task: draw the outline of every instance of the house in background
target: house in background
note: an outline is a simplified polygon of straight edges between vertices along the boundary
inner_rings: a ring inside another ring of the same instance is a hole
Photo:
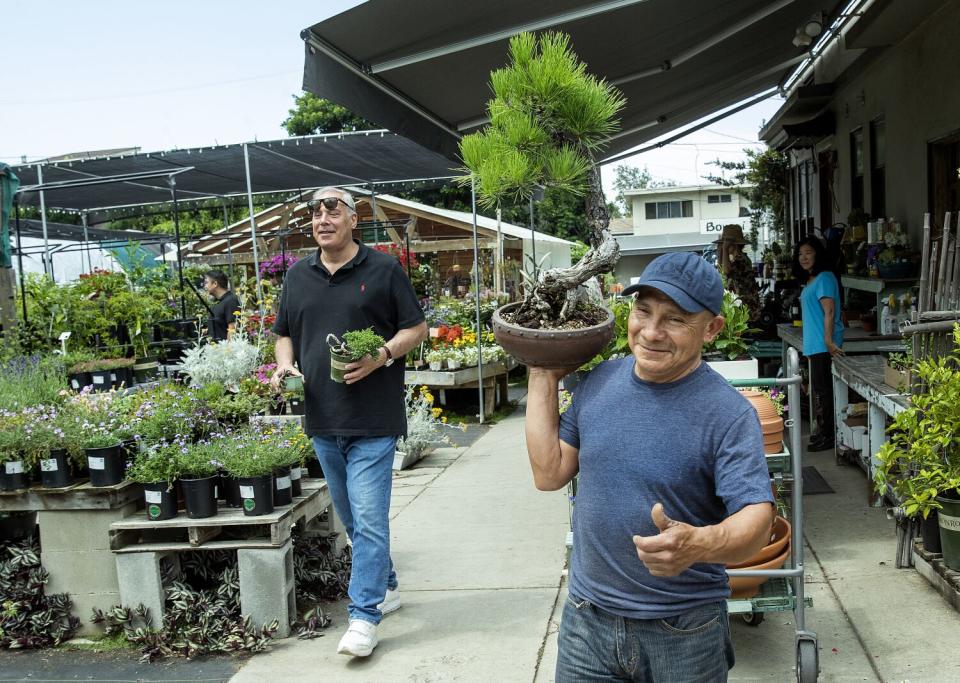
[[[678,186],[624,191],[632,206],[632,226],[611,223],[611,229],[620,246],[621,257],[614,274],[619,282],[626,285],[639,276],[648,263],[657,256],[668,252],[685,251],[701,252],[718,239],[724,225],[735,223],[743,226],[745,235],[750,233],[749,203],[741,193],[744,189],[711,184],[698,186]]]

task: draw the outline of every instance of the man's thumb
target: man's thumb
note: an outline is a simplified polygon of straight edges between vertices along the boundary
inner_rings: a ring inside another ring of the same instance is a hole
[[[653,507],[651,513],[652,520],[661,533],[664,531],[676,523],[666,515],[662,503],[656,503]]]

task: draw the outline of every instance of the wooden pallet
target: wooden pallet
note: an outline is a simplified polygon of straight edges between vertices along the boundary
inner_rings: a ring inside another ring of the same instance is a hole
[[[37,485],[18,491],[0,491],[0,512],[29,511],[116,509],[130,502],[144,498],[142,485],[127,480],[115,485],[103,487],[93,487],[86,478],[63,488],[47,488]]]
[[[110,549],[117,553],[125,553],[188,550],[202,550],[279,547],[289,539],[294,524],[305,525],[319,515],[332,504],[325,480],[304,478],[302,482],[303,495],[294,498],[290,505],[279,507],[269,514],[257,516],[246,516],[241,509],[219,505],[217,516],[201,519],[190,519],[183,513],[170,520],[152,521],[140,513],[110,525]]]

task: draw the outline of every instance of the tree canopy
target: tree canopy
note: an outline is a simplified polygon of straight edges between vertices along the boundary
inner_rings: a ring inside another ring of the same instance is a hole
[[[288,117],[281,124],[291,136],[311,135],[374,129],[379,127],[345,108],[308,92],[293,96],[295,104],[294,108],[290,109]]]

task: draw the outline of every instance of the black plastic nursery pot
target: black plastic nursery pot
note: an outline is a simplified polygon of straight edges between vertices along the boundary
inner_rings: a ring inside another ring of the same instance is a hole
[[[175,518],[178,514],[177,491],[167,482],[156,482],[143,484],[147,517],[152,521],[157,521]]]
[[[29,482],[29,472],[25,464],[22,460],[11,460],[0,465],[0,491],[16,491],[26,488]]]
[[[942,552],[938,519],[939,515],[937,510],[932,510],[926,518],[922,520],[920,530],[924,550],[928,552],[938,554]]]
[[[243,512],[248,516],[257,516],[272,513],[274,508],[273,495],[273,478],[271,474],[252,477],[242,477],[238,479]]]
[[[291,504],[293,495],[292,490],[292,481],[290,475],[290,466],[284,466],[275,468],[273,475],[274,487],[273,497],[274,499],[274,506],[278,507]]]
[[[69,486],[72,482],[72,477],[70,463],[66,450],[62,449],[56,449],[49,452],[48,458],[40,460],[40,475],[41,485],[46,488],[61,488]]]
[[[93,383],[90,372],[77,372],[68,374],[68,381],[70,388],[75,391],[79,391],[85,387]]]
[[[307,475],[311,478],[324,478],[324,473],[321,465],[315,454],[313,457],[307,459]]]
[[[298,497],[303,495],[301,482],[302,474],[302,469],[298,466],[291,466],[290,470],[291,492],[293,497]]]
[[[137,358],[132,368],[134,380],[138,384],[142,384],[154,381],[157,379],[159,372],[159,361],[157,356],[147,356],[142,358]]]
[[[945,495],[937,496],[936,501],[940,503],[942,507],[938,512],[938,520],[939,532],[943,556],[943,560],[947,567],[955,571],[960,571],[960,495],[951,494],[949,496]]]
[[[227,506],[235,508],[239,508],[243,506],[243,500],[240,494],[239,480],[225,473],[221,473],[220,477],[221,483],[221,487],[223,491],[223,498]]]
[[[98,448],[85,448],[90,477],[90,484],[94,487],[112,486],[121,483],[124,479],[126,454],[120,443],[113,446]]]
[[[298,398],[292,398],[287,400],[287,405],[289,408],[289,414],[294,415],[305,415],[305,405],[302,399]]]
[[[105,392],[110,390],[113,386],[113,382],[114,370],[97,370],[89,373],[90,377],[90,383],[92,386],[94,392]]]
[[[220,476],[214,475],[208,477],[196,479],[181,478],[180,482],[182,487],[186,510],[188,518],[207,518],[217,515],[217,488]]]

